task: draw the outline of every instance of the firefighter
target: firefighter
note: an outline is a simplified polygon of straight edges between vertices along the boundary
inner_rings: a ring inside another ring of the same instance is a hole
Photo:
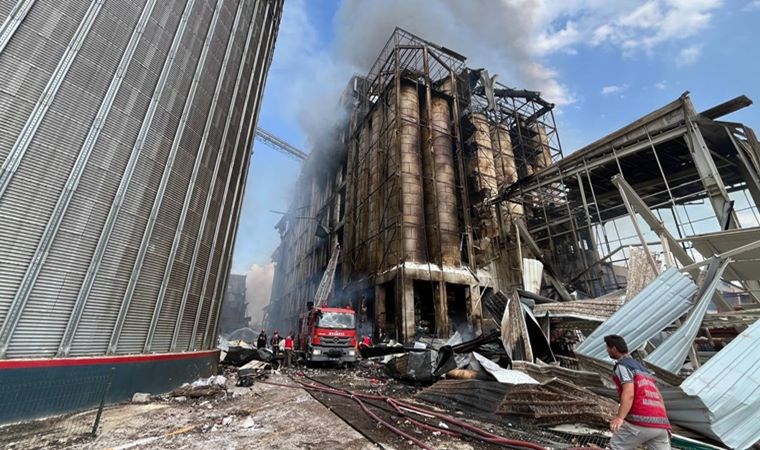
[[[291,362],[293,350],[293,344],[294,346],[293,339],[289,333],[284,340],[284,367],[291,368]]]
[[[274,330],[273,334],[270,341],[275,357],[277,356],[279,351],[280,337],[278,330]]]
[[[265,348],[267,344],[267,339],[266,330],[262,329],[257,339],[257,347],[258,349]]]

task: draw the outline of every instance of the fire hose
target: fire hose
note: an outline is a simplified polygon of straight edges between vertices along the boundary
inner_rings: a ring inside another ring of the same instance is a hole
[[[260,380],[260,383],[276,386],[291,388],[300,388],[338,396],[354,400],[365,414],[392,432],[403,438],[411,441],[420,448],[433,450],[427,444],[385,421],[371,411],[362,400],[380,401],[386,403],[399,413],[409,418],[410,422],[419,427],[431,431],[438,431],[449,436],[457,436],[461,434],[441,427],[436,427],[414,419],[402,411],[405,409],[419,414],[437,418],[444,422],[452,424],[470,432],[468,436],[490,443],[536,450],[545,450],[545,448],[532,442],[506,438],[494,434],[456,418],[385,396],[368,394],[339,389],[329,386],[321,386],[294,380],[298,385],[286,384]]]

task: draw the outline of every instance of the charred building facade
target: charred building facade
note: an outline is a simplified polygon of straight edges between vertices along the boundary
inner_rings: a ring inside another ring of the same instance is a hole
[[[336,282],[335,302],[352,304],[359,312],[364,331],[405,341],[420,333],[447,337],[458,326],[468,323],[478,329],[482,320],[481,296],[487,289],[515,287],[520,279],[511,275],[520,266],[515,254],[506,253],[513,218],[523,216],[521,204],[496,200],[500,191],[524,177],[540,171],[562,157],[551,105],[536,92],[511,89],[493,82],[485,70],[468,70],[464,57],[397,28],[367,76],[353,78],[341,100],[349,116],[345,128],[336,131],[333,144],[314,149],[297,183],[295,201],[278,226],[282,241],[273,258],[277,266],[268,318],[269,326],[294,327],[298,316],[313,297],[333,248],[340,244],[342,251]]]

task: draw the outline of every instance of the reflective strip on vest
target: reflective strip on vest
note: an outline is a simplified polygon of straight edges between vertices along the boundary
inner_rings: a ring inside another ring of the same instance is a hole
[[[670,429],[671,427],[667,416],[667,412],[664,405],[664,401],[656,385],[655,380],[647,369],[637,361],[630,357],[621,359],[618,363],[628,369],[633,373],[634,395],[633,403],[629,412],[625,419],[632,424],[645,427]],[[622,383],[613,370],[613,380],[616,384],[619,396],[622,392]]]

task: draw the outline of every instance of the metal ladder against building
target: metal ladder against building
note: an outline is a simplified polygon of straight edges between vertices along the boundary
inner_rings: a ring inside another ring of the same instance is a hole
[[[336,244],[317,290],[314,301],[315,305],[319,307],[323,307],[327,306],[330,295],[331,294],[334,282],[337,265],[341,249],[339,244]]]

